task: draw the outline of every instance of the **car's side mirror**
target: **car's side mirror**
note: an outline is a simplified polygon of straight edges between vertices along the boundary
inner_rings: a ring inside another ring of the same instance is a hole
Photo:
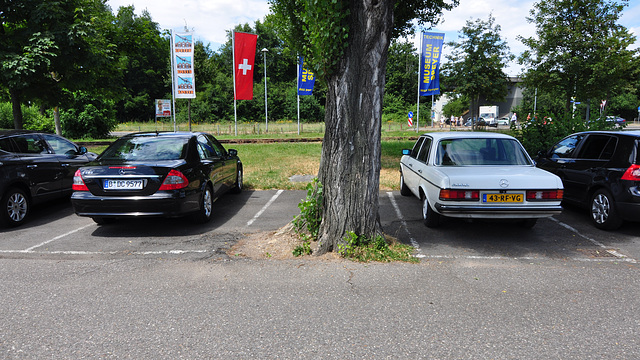
[[[235,149],[228,149],[228,152],[230,156],[236,156],[238,155],[238,151]]]
[[[403,149],[402,151],[402,155],[409,155],[411,154],[411,150],[407,149]]]
[[[79,149],[79,155],[85,154],[89,151],[88,150],[86,147],[82,146]]]

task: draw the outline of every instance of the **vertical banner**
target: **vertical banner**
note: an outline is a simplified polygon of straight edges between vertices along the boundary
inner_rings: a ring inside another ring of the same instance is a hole
[[[314,73],[305,68],[304,63],[303,57],[301,56],[299,57],[298,76],[298,95],[302,96],[305,95],[312,95],[313,90],[315,82],[315,78]]]
[[[440,58],[444,41],[444,33],[422,33],[421,46],[420,74],[419,93],[421,96],[436,95],[440,94],[439,76]]]
[[[173,82],[175,98],[190,99],[196,97],[195,93],[194,72],[194,50],[193,33],[174,33],[174,36],[172,50],[172,59],[174,79]]]
[[[253,76],[257,38],[258,35],[238,32],[234,32],[234,78],[235,86],[234,91],[235,93],[234,100],[252,100],[253,96]]]

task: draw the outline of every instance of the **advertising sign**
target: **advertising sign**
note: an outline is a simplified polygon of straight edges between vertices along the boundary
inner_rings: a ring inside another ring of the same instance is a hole
[[[172,44],[172,62],[174,78],[173,82],[175,98],[181,98],[186,99],[195,98],[194,71],[194,46],[193,33],[185,32],[187,33],[173,33]]]

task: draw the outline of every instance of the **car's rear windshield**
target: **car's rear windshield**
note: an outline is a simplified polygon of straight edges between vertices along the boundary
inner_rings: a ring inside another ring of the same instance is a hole
[[[491,138],[464,138],[460,139],[445,139],[440,141],[436,153],[436,165],[451,166],[459,166],[480,165],[484,166],[507,165],[532,165],[530,160],[521,144],[515,140],[511,139]]]
[[[117,140],[101,154],[100,160],[144,161],[167,160],[175,160],[185,158],[186,150],[188,142],[188,138],[170,137],[132,137],[130,138],[121,138]]]

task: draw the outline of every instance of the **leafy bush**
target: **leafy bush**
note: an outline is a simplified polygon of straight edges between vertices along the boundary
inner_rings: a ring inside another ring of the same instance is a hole
[[[348,232],[344,239],[344,243],[338,245],[340,256],[362,262],[368,262],[372,261],[383,262],[399,261],[412,262],[418,262],[418,259],[411,255],[415,249],[408,245],[393,242],[389,243],[383,236],[379,235],[373,238],[363,236],[359,236],[353,232]]]
[[[109,134],[117,126],[114,101],[96,98],[89,94],[82,92],[78,92],[74,94],[74,105],[69,109],[61,111],[61,123],[64,136],[72,138],[93,138],[97,139],[102,138],[107,138]]]
[[[307,186],[307,196],[298,205],[301,211],[293,220],[293,225],[295,232],[303,239],[303,244],[292,251],[294,256],[307,255],[311,255],[310,241],[317,241],[319,229],[322,218],[323,187],[316,177]]]
[[[55,131],[55,125],[52,118],[41,114],[36,106],[27,106],[23,105],[22,107],[23,124],[23,128],[27,130],[34,130],[52,133]],[[12,104],[9,102],[0,103],[0,128],[7,129],[13,129],[14,127]]]

